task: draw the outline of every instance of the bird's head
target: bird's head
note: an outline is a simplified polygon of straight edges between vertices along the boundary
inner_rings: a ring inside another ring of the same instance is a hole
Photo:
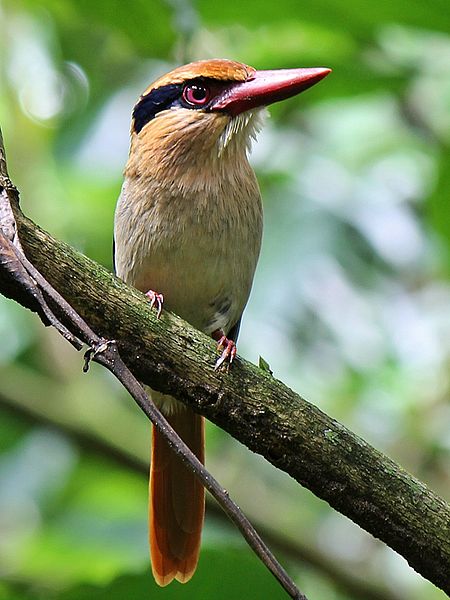
[[[194,62],[177,68],[161,77],[149,86],[140,97],[133,110],[130,157],[126,171],[126,175],[158,177],[158,173],[170,173],[175,177],[194,169],[198,175],[198,170],[227,163],[226,159],[243,160],[251,140],[260,128],[262,107],[295,95],[317,83],[331,71],[326,68],[284,69],[269,71],[260,71],[241,63],[223,59],[214,59]]]

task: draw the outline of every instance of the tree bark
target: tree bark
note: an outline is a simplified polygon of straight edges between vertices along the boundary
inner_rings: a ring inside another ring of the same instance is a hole
[[[99,336],[116,340],[122,358],[140,380],[158,391],[171,394],[221,427],[252,450],[262,455],[275,466],[289,474],[319,497],[404,556],[413,568],[446,592],[450,593],[450,507],[423,484],[381,453],[264,371],[238,357],[230,372],[215,372],[213,367],[217,357],[214,342],[175,315],[164,310],[160,320],[150,309],[144,295],[126,285],[102,267],[36,226],[15,205],[14,210],[23,249],[28,258],[47,280],[72,306]],[[31,309],[32,305],[15,286],[5,270],[0,270],[0,291]]]

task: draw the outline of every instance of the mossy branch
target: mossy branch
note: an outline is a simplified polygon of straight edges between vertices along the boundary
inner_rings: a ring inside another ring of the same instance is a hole
[[[116,341],[121,356],[139,380],[162,392],[171,394],[225,430],[253,451],[262,455],[275,466],[289,474],[319,497],[404,556],[413,568],[446,592],[450,593],[450,507],[424,485],[388,458],[266,372],[239,358],[229,372],[215,372],[213,368],[217,356],[214,342],[175,315],[164,310],[160,320],[149,308],[145,296],[123,283],[102,267],[64,243],[53,238],[25,217],[15,204],[14,213],[23,250],[29,260],[99,336]],[[5,269],[0,270],[0,292],[33,309],[33,303],[15,284]],[[63,323],[76,337],[79,332],[59,314]]]

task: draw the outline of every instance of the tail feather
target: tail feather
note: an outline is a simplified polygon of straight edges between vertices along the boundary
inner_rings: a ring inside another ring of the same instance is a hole
[[[150,477],[149,519],[149,531],[152,567],[155,579],[159,585],[165,586],[175,579],[183,583],[187,582],[192,576],[197,566],[204,515],[204,488],[170,448],[161,434],[153,427],[151,468]],[[199,459],[204,463],[204,419],[190,410],[183,408],[166,417],[168,421]]]

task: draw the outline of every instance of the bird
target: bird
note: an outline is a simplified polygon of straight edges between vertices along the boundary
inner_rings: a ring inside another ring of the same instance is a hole
[[[226,370],[234,360],[241,318],[249,296],[261,246],[263,218],[260,190],[248,157],[251,144],[262,126],[267,105],[289,98],[307,89],[328,75],[330,69],[322,67],[262,70],[228,59],[199,60],[179,67],[155,80],[139,98],[132,112],[130,149],[114,219],[115,270],[118,277],[146,294],[159,315],[163,306],[216,340],[220,354],[214,369]],[[153,575],[159,585],[164,586],[175,580],[185,584],[192,577],[198,562],[204,515],[204,488],[169,447],[161,434],[153,427],[149,491],[149,542]],[[151,397],[174,429],[203,463],[204,459],[204,418],[168,395],[151,390]]]

